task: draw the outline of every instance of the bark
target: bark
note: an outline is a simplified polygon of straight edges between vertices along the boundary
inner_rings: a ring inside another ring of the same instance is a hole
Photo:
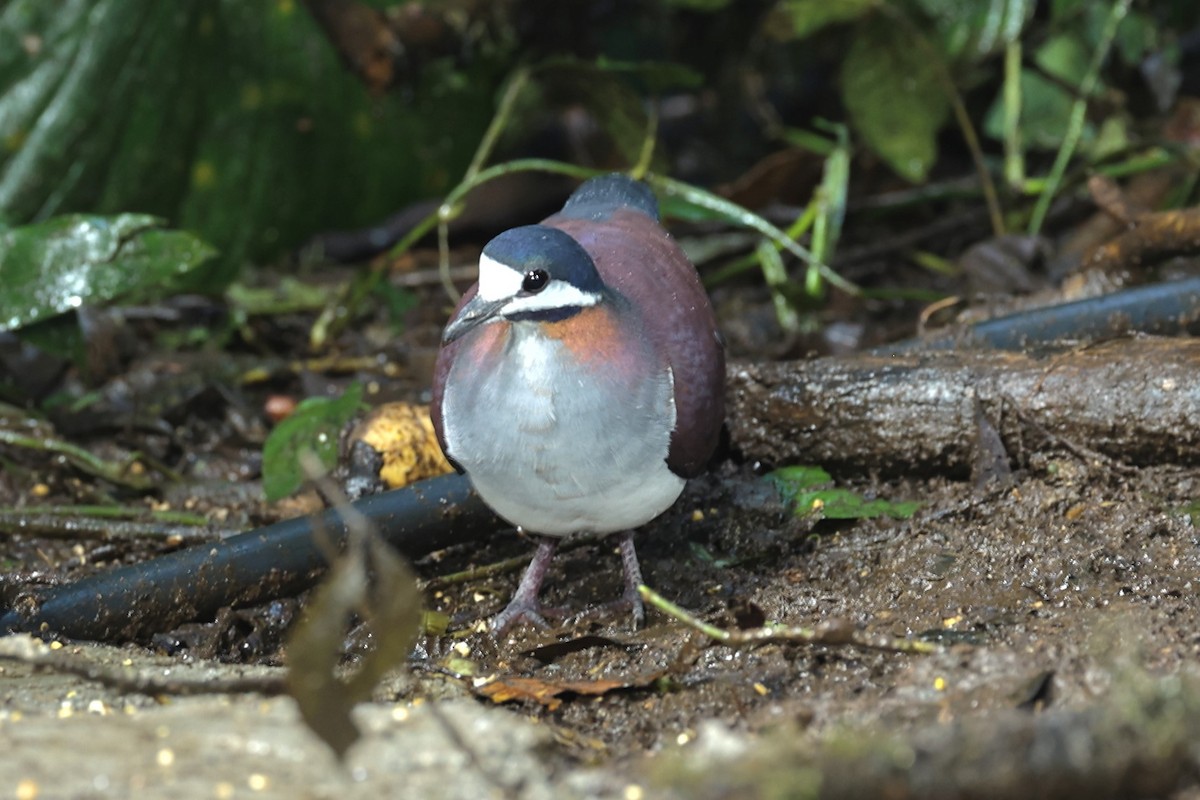
[[[970,469],[976,451],[977,411],[994,425],[1010,455],[1049,440],[1081,454],[1094,453],[1136,465],[1200,463],[1200,339],[1139,338],[1118,340],[1083,348],[1036,355],[1007,352],[957,352],[874,354],[796,362],[730,365],[728,397],[731,442],[746,458],[773,463],[806,462],[843,470],[918,471],[963,474]]]

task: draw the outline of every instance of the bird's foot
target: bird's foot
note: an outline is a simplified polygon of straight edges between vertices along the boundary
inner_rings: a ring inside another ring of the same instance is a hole
[[[560,622],[567,617],[568,612],[566,608],[544,606],[536,597],[530,598],[515,596],[506,608],[493,618],[491,625],[491,633],[496,636],[502,636],[518,623],[525,622],[540,630],[547,630],[552,626],[547,618]]]
[[[544,607],[538,598],[540,589],[558,544],[558,540],[550,537],[541,537],[535,555],[526,570],[512,599],[506,608],[494,618],[491,624],[491,630],[494,636],[501,636],[518,622],[524,620],[540,629],[546,629],[550,627],[545,617],[565,618],[566,614],[563,609]]]

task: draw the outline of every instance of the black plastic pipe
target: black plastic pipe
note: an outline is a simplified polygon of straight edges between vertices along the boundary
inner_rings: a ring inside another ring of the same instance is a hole
[[[956,348],[981,348],[1017,350],[1065,341],[1095,341],[1136,332],[1161,335],[1200,334],[1200,278],[1194,277],[1119,291],[1103,296],[1020,312],[974,324],[947,334],[905,340],[873,349],[873,353],[882,355],[927,350],[942,350]]]
[[[123,640],[143,638],[192,619],[211,618],[221,607],[256,603],[299,592],[312,585],[328,565],[313,535],[317,525],[341,548],[347,532],[340,513],[332,508],[317,516],[291,519],[211,543],[197,545],[136,564],[120,567],[20,599],[16,608],[0,613],[0,633],[21,631],[87,640]],[[361,499],[352,504],[394,546],[410,559],[479,537],[481,528],[493,529],[500,524],[462,475],[448,475]]]

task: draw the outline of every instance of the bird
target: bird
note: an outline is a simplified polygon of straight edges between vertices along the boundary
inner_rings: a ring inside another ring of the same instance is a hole
[[[615,172],[582,182],[558,212],[538,223],[502,231],[482,248],[477,281],[463,296],[444,329],[434,370],[431,415],[437,438],[450,462],[467,476],[480,496],[500,517],[537,540],[537,549],[509,605],[492,620],[491,631],[501,634],[520,621],[547,628],[546,617],[564,613],[541,605],[539,594],[560,538],[578,534],[617,535],[625,577],[625,592],[614,604],[629,609],[636,629],[645,619],[638,586],[643,582],[632,531],[664,513],[680,496],[687,479],[703,472],[716,449],[724,419],[724,347],[713,310],[695,267],[661,224],[657,198],[646,183]]]

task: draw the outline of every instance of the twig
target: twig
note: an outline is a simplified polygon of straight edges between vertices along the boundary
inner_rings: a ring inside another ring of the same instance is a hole
[[[645,178],[646,182],[668,195],[679,197],[694,205],[715,212],[729,221],[753,229],[782,247],[807,264],[816,268],[827,281],[848,293],[856,296],[861,294],[860,288],[814,258],[813,254],[789,237],[784,232],[759,215],[712,193],[667,177],[649,173]]]
[[[898,19],[931,63],[942,90],[951,105],[955,118],[972,157],[989,213],[994,235],[999,236],[1004,235],[1005,227],[996,189],[985,161],[976,130],[953,79],[940,52],[912,19],[897,6],[884,3],[881,8],[894,18]]]
[[[407,272],[393,278],[393,283],[398,286],[406,288],[414,288],[442,283],[443,277],[435,267]],[[477,271],[477,266],[473,264],[469,264],[450,268],[449,275],[452,281],[474,279]]]
[[[1084,258],[1084,262],[1089,268],[1112,272],[1122,269],[1147,268],[1175,255],[1191,255],[1200,251],[1200,208],[1194,207],[1135,215],[1134,227],[1095,249]]]
[[[9,512],[0,510],[0,532],[11,535],[35,535],[51,538],[86,539],[101,541],[147,539],[183,542],[205,541],[220,538],[220,534],[204,526],[125,520],[100,519],[84,516],[68,517],[62,514],[33,513],[26,510]]]
[[[529,68],[523,66],[514,73],[499,102],[495,113],[459,185],[476,185],[475,180],[491,155],[502,132],[507,125],[518,97],[528,81],[531,73]],[[448,232],[449,222],[459,215],[461,209],[459,203],[447,201],[439,207],[436,215],[439,258],[439,275],[447,295],[457,302],[461,297],[450,276]]]
[[[210,523],[205,516],[188,512],[149,509],[141,507],[98,505],[74,505],[68,506],[41,505],[7,509],[0,509],[0,514],[39,514],[51,516],[88,517],[99,519],[123,519],[136,520],[143,517],[148,517],[150,521],[185,526],[204,526]]]
[[[104,685],[122,692],[150,695],[189,695],[259,693],[266,695],[282,694],[285,688],[282,675],[219,677],[211,675],[186,675],[187,669],[176,667],[170,678],[165,676],[172,671],[159,668],[142,670],[131,667],[118,667],[99,664],[63,649],[55,650],[36,637],[24,635],[0,636],[0,660],[16,662],[75,676]]]
[[[372,295],[387,272],[387,266],[409,250],[438,223],[439,216],[436,211],[427,215],[409,230],[389,251],[386,259],[382,259],[359,279],[353,282],[348,289],[339,290],[336,297],[326,305],[311,328],[309,337],[311,349],[315,351],[325,350],[325,344],[345,326],[356,318],[356,310],[365,297]]]
[[[529,554],[519,556],[434,577],[417,583],[422,591],[460,584],[517,571],[529,562]],[[609,534],[580,534],[569,537],[560,543],[558,552],[563,553],[582,547],[595,544],[609,538]]]
[[[143,491],[154,487],[155,483],[149,476],[134,474],[131,469],[141,456],[135,452],[130,454],[123,462],[117,463],[108,462],[77,446],[68,442],[48,437],[35,437],[14,433],[13,431],[0,429],[0,444],[54,453],[62,455],[76,467],[96,477],[139,491]]]
[[[426,581],[418,582],[422,590],[433,589],[470,582],[479,579],[492,577],[517,571],[529,562],[529,555],[525,554],[496,562],[434,577]]]
[[[631,171],[631,176],[636,179],[641,180],[645,174],[650,168],[656,144],[659,119],[656,107],[651,105],[648,112],[647,127],[645,132],[638,160]]]
[[[1014,412],[1021,423],[1030,427],[1050,442],[1063,448],[1080,460],[1086,466],[1095,465],[1104,467],[1112,472],[1127,476],[1135,474],[1139,471],[1137,467],[1129,465],[1098,451],[1092,449],[1051,431],[1028,414],[1012,395],[1006,394],[1001,398]]]
[[[702,633],[719,643],[735,648],[755,646],[768,643],[793,643],[851,647],[914,654],[929,654],[941,652],[942,648],[932,643],[861,632],[842,622],[830,622],[818,628],[787,626],[768,626],[752,629],[732,631],[714,626],[699,619],[644,585],[639,585],[638,590],[643,600],[669,616]]]
[[[497,110],[489,124],[463,177],[464,182],[472,180],[483,168],[487,160],[494,150],[495,146],[509,119],[516,101],[530,78],[530,68],[522,67],[514,72],[497,105]]]

